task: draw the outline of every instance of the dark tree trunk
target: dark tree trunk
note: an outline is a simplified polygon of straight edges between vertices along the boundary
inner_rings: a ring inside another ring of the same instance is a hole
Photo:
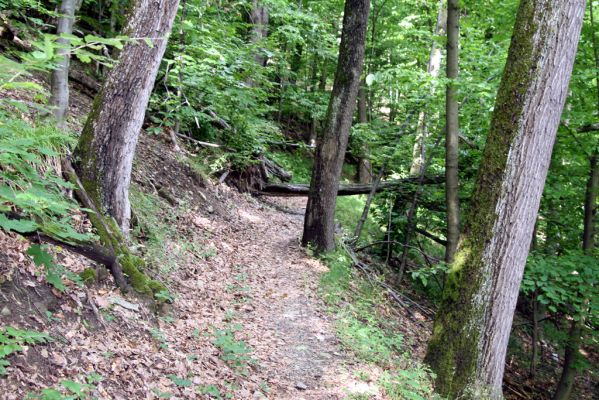
[[[599,167],[598,163],[599,153],[596,146],[590,158],[589,176],[586,187],[584,203],[583,237],[582,243],[583,253],[590,255],[593,253],[595,246],[595,230],[597,206],[597,196],[599,189]],[[574,384],[577,373],[576,362],[580,355],[581,336],[583,334],[584,322],[582,318],[578,321],[572,320],[565,352],[564,363],[562,372],[553,400],[566,400],[570,397]],[[592,28],[592,39],[596,74],[597,106],[599,111],[599,75],[599,48],[597,47],[595,27],[593,1],[589,2],[590,10],[590,24]]]
[[[565,400],[569,399],[573,388],[576,375],[576,361],[579,356],[579,349],[581,344],[582,326],[581,321],[572,320],[568,336],[568,341],[565,349],[563,370],[555,393],[552,400]]]
[[[372,182],[372,166],[368,156],[368,146],[363,144],[358,161],[358,182],[362,184],[368,184]],[[362,79],[358,92],[358,117],[359,123],[368,123],[368,110],[366,84],[364,79]]]
[[[306,210],[302,243],[306,247],[310,242],[319,251],[328,251],[335,249],[334,224],[335,202],[351,124],[353,111],[355,107],[359,82],[363,67],[365,37],[370,4],[370,0],[346,0],[337,70],[323,131],[317,145],[309,195]]]
[[[115,67],[110,71],[102,88],[95,100],[76,149],[76,168],[85,188],[99,209],[113,217],[124,234],[128,234],[131,211],[128,195],[134,153],[148,102],[178,7],[179,0],[137,0],[134,5],[132,15],[125,32],[131,38],[148,38],[154,43],[151,47],[142,40],[133,40],[125,46]]]
[[[449,263],[453,261],[454,255],[458,245],[460,226],[460,212],[459,208],[458,175],[459,135],[459,114],[457,92],[457,84],[453,81],[458,78],[459,29],[459,0],[449,0],[447,16],[447,62],[446,69],[449,82],[446,88],[446,149],[445,164],[446,186],[447,220],[447,243],[445,257],[445,261]]]
[[[70,56],[70,40],[62,35],[72,35],[75,13],[80,6],[81,0],[63,0],[60,5],[57,32],[58,37],[57,42],[61,47],[57,49],[58,60],[56,69],[52,71],[50,84],[51,88],[51,95],[48,103],[53,107],[52,112],[57,123],[60,128],[64,128],[69,102],[69,89],[68,85]]]
[[[498,93],[491,126],[463,234],[445,286],[442,302],[435,321],[426,359],[437,376],[436,390],[448,398],[473,399],[501,399],[506,350],[517,298],[555,137],[567,92],[584,13],[584,1],[522,0],[520,4],[506,66]]]

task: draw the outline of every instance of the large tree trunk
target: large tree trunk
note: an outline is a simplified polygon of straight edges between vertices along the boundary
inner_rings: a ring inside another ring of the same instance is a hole
[[[70,57],[70,40],[64,36],[72,35],[75,13],[81,4],[81,0],[63,0],[60,5],[58,22],[57,27],[57,42],[60,46],[57,50],[58,60],[56,64],[56,69],[52,70],[50,85],[51,96],[48,103],[52,106],[52,113],[59,127],[64,128],[69,102],[69,91],[68,84]]]
[[[77,171],[87,191],[100,210],[114,217],[123,233],[128,234],[131,211],[128,195],[134,153],[148,102],[178,6],[179,0],[137,0],[134,5],[132,15],[125,32],[131,38],[148,38],[154,44],[150,46],[142,40],[131,41],[124,48],[115,67],[110,71],[102,88],[95,100],[75,152],[77,159]]]
[[[317,145],[309,195],[306,210],[302,242],[304,246],[312,243],[318,251],[326,251],[335,249],[334,228],[334,216],[337,191],[339,184],[341,170],[345,155],[353,113],[355,107],[359,82],[363,67],[365,37],[370,5],[370,0],[346,0],[338,62],[335,80],[329,103],[324,129]]]
[[[465,399],[502,399],[502,381],[508,340],[521,280],[558,125],[566,96],[584,13],[584,1],[521,0],[507,61],[497,98],[493,118],[463,235],[444,289],[442,304],[437,314],[426,358],[437,376],[436,389],[444,396]]]
[[[439,0],[437,18],[434,32],[433,33],[435,37],[432,42],[427,71],[430,76],[434,79],[438,77],[440,71],[442,58],[442,48],[438,45],[436,37],[445,35],[447,20],[447,9],[445,6],[445,0]],[[419,114],[416,136],[413,148],[412,163],[410,171],[410,175],[418,176],[425,161],[425,144],[429,133],[428,128],[426,111],[422,110]],[[429,95],[434,96],[435,92],[434,84]]]
[[[445,262],[452,262],[458,245],[460,226],[460,221],[458,175],[459,137],[459,115],[456,80],[458,76],[459,34],[459,0],[448,0],[447,27],[447,57],[446,74],[449,81],[446,88],[446,148],[445,163],[447,218],[447,243],[445,257]]]

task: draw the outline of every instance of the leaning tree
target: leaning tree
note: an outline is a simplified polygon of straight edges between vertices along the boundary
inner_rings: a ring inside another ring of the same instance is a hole
[[[77,172],[85,188],[97,207],[115,219],[123,234],[128,234],[131,213],[128,195],[134,154],[148,103],[178,7],[179,0],[136,0],[133,5],[131,18],[124,32],[130,39],[121,52],[116,65],[109,73],[100,92],[95,99],[75,152]]]
[[[461,240],[444,289],[442,302],[435,321],[426,359],[437,376],[436,389],[444,396],[463,399],[502,399],[502,381],[508,340],[517,298],[554,142],[566,96],[585,9],[585,1],[521,0],[507,61],[498,93],[490,130]]]

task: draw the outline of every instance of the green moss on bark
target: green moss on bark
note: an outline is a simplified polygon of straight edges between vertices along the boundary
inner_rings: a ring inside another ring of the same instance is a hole
[[[485,388],[480,387],[480,382],[476,382],[477,363],[480,350],[480,337],[486,306],[483,299],[482,284],[493,277],[488,276],[483,259],[487,247],[493,237],[493,228],[497,220],[496,208],[501,192],[509,152],[515,138],[520,131],[523,113],[526,109],[527,93],[534,78],[535,68],[540,55],[539,46],[535,46],[533,33],[543,28],[537,26],[538,11],[532,1],[521,1],[517,20],[506,66],[498,93],[490,131],[483,155],[476,186],[461,241],[445,285],[441,307],[438,311],[427,353],[426,359],[437,376],[436,383],[437,392],[450,398],[473,399],[485,399]]]

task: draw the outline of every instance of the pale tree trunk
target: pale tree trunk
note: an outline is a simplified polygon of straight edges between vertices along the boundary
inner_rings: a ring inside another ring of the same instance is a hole
[[[124,234],[128,234],[131,211],[128,195],[134,153],[148,102],[178,7],[179,0],[137,0],[134,5],[133,13],[124,34],[134,39],[126,44],[115,67],[110,71],[100,92],[95,99],[75,152],[77,159],[77,171],[86,189],[99,209],[113,217]],[[148,38],[154,45],[149,45],[138,38]]]
[[[439,393],[449,398],[472,399],[501,399],[506,351],[517,298],[555,137],[566,97],[584,13],[584,0],[557,2],[550,0],[521,0],[506,66],[498,93],[492,121],[465,227],[443,294],[443,299],[435,321],[426,359],[437,376],[436,387]]]
[[[585,254],[591,255],[595,247],[595,239],[594,241],[597,206],[597,195],[599,188],[599,176],[598,151],[596,146],[590,158],[589,179],[588,177],[585,194],[582,247]],[[570,398],[577,373],[575,365],[577,360],[580,356],[581,337],[583,333],[584,319],[578,321],[572,320],[565,350],[563,370],[554,395],[553,400],[565,400]],[[590,10],[590,20],[592,31],[592,39],[594,54],[596,73],[596,79],[599,79],[599,51],[597,46],[595,33],[593,1],[589,2]],[[596,82],[597,88],[597,106],[599,111],[599,80]]]
[[[256,44],[266,38],[268,31],[269,16],[267,8],[260,4],[259,0],[252,0],[252,8],[249,15],[252,28],[250,39],[251,43]],[[266,64],[266,58],[261,52],[257,52],[254,57],[255,60],[258,65],[263,66]]]
[[[317,145],[304,223],[302,242],[304,246],[312,243],[317,251],[328,251],[335,249],[334,226],[335,206],[341,171],[345,155],[360,78],[363,67],[365,38],[370,4],[370,0],[346,0],[337,68],[323,131]]]
[[[52,112],[58,126],[63,130],[66,126],[66,118],[69,102],[69,96],[68,79],[70,59],[70,40],[63,35],[72,35],[75,13],[81,5],[81,0],[63,0],[60,5],[58,22],[57,27],[57,42],[60,46],[57,50],[58,61],[56,69],[52,70],[50,88],[51,95],[48,103],[52,106]]]
[[[458,78],[459,66],[458,62],[459,50],[459,0],[448,0],[447,27],[447,58],[446,73],[449,80],[446,89],[446,147],[445,164],[447,219],[447,243],[445,255],[445,262],[452,262],[458,245],[460,226],[460,221],[458,175],[459,141],[459,114],[456,79]]]
[[[424,109],[419,114],[416,136],[413,148],[412,163],[410,170],[410,175],[418,176],[425,161],[425,143],[429,133],[427,123],[427,115]],[[427,71],[430,76],[434,79],[438,77],[440,71],[442,59],[442,48],[438,44],[436,38],[434,38],[432,42]],[[440,36],[445,35],[447,19],[447,9],[445,6],[445,0],[439,0],[437,18],[434,33],[435,36]],[[431,97],[435,95],[435,86],[433,85],[430,93]]]

